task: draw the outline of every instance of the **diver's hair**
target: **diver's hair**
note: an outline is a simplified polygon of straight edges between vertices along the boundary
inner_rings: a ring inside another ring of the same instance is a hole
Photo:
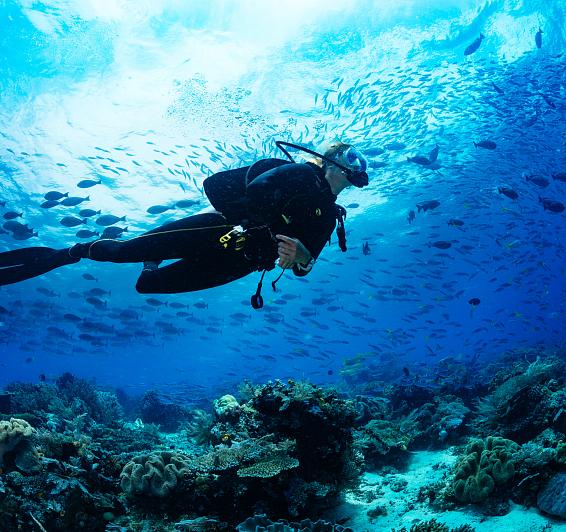
[[[340,163],[343,164],[340,160],[341,155],[349,148],[353,146],[351,144],[345,143],[337,140],[326,144],[320,147],[318,151],[331,160],[335,160]],[[314,156],[306,160],[324,169],[328,163],[322,158]]]

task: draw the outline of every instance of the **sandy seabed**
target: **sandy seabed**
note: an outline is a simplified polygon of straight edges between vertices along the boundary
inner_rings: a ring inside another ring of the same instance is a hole
[[[343,503],[324,516],[331,521],[349,517],[347,525],[357,532],[380,531],[389,532],[394,528],[398,530],[403,527],[409,529],[413,524],[423,520],[436,519],[451,527],[467,524],[473,526],[477,532],[566,532],[566,522],[550,518],[542,514],[535,508],[529,509],[511,502],[511,511],[505,516],[483,516],[471,507],[447,512],[436,511],[424,502],[417,502],[420,488],[441,479],[443,475],[456,461],[456,456],[449,449],[440,451],[420,451],[413,454],[407,473],[383,476],[373,473],[366,473],[363,477],[359,490],[348,492]],[[368,517],[367,512],[379,505],[387,508],[387,515],[374,518]],[[384,493],[368,503],[369,497],[363,493],[376,491]],[[391,490],[391,486],[402,484],[407,483],[405,488],[400,491]]]

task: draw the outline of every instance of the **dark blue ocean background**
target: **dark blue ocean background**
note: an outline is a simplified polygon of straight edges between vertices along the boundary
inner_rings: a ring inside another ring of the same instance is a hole
[[[256,312],[248,304],[260,275],[256,273],[230,285],[198,293],[153,297],[137,294],[134,285],[142,266],[85,261],[0,290],[0,386],[15,380],[36,382],[68,372],[133,394],[155,388],[188,403],[233,392],[244,378],[256,382],[292,378],[344,386],[375,382],[416,382],[430,386],[467,375],[511,350],[558,352],[566,341],[566,213],[544,210],[544,199],[566,203],[566,107],[566,4],[560,0],[341,2],[180,1],[2,0],[0,4],[0,187],[1,217],[12,210],[34,235],[22,242],[10,231],[0,231],[0,252],[26,246],[67,247],[80,240],[74,235],[80,228],[101,232],[93,217],[77,228],[62,227],[60,220],[87,208],[123,217],[124,239],[207,207],[201,184],[209,174],[279,154],[274,141],[285,140],[313,147],[338,138],[365,150],[372,166],[370,187],[345,191],[338,201],[347,208],[348,251],[342,254],[334,238],[305,280],[285,274],[275,294],[269,285],[280,269],[271,272],[264,287],[265,308]],[[40,208],[50,190],[89,198],[75,207]],[[406,161],[409,156],[426,155],[438,144],[438,161],[429,167]],[[466,56],[463,52],[481,33],[485,36],[478,50]],[[438,200],[436,209],[418,212],[417,202]],[[85,178],[102,181],[88,190],[76,187]],[[146,211],[156,204],[170,208],[157,216]],[[499,192],[505,186],[518,194],[516,201]],[[473,145],[488,140],[497,143],[493,150]],[[192,207],[176,207],[181,200],[194,200]],[[540,49],[534,39],[539,29],[543,30]],[[371,253],[361,253],[366,241]]]

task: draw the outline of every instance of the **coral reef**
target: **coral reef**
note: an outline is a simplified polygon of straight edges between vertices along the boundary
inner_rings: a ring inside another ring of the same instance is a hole
[[[467,447],[464,455],[456,465],[453,488],[456,499],[466,503],[470,502],[475,503],[483,501],[498,487],[506,486],[512,480],[515,473],[514,463],[512,455],[520,448],[515,442],[497,437],[488,437],[485,441],[479,440],[472,441]]]
[[[25,420],[14,418],[11,417],[9,421],[0,421],[0,466],[4,465],[4,461],[5,455],[12,452],[17,455],[23,446],[24,447],[23,443],[33,434],[34,430],[32,426]]]
[[[435,519],[430,519],[432,520],[425,521],[412,525],[408,531],[405,527],[398,530],[394,528],[392,532],[474,532],[475,529],[469,525],[465,525],[459,526],[455,528],[451,528]]]
[[[260,498],[262,507],[278,514],[302,515],[308,507],[311,511],[329,506],[345,487],[356,482],[359,474],[359,457],[355,454],[351,429],[354,413],[351,403],[338,398],[335,393],[306,383],[277,382],[253,388],[250,399],[241,404],[231,396],[224,396],[214,403],[215,421],[210,429],[212,450],[198,456],[181,456],[175,453],[164,452],[136,457],[125,466],[121,475],[121,485],[124,492],[135,500],[137,495],[151,496],[162,501],[152,501],[155,507],[166,508],[171,512],[180,511],[164,497],[173,491],[178,492],[184,502],[198,503],[201,509],[212,511],[220,507],[233,516],[236,508],[243,515],[251,513]]]
[[[167,452],[162,452],[149,455],[144,455],[136,457],[125,465],[120,475],[120,482],[121,488],[128,496],[144,494],[156,497],[165,497],[177,486],[177,480],[189,471],[189,462],[187,457],[177,453]]]
[[[564,406],[566,399],[566,394],[564,378],[566,374],[565,364],[562,360],[552,357],[542,358],[538,356],[534,362],[516,362],[512,368],[500,371],[492,380],[489,394],[477,402],[477,411],[476,426],[480,434],[498,433],[519,443],[523,443],[535,437],[547,427],[562,433],[566,433],[566,410]]]
[[[281,520],[274,522],[267,518],[265,514],[260,514],[248,518],[237,526],[237,532],[269,532],[277,530],[279,532],[293,532],[297,531],[306,532],[354,532],[351,528],[346,527],[321,520],[314,522],[309,519],[306,519],[299,522],[289,522],[285,520]]]
[[[349,530],[340,518],[340,525],[320,520],[326,510],[335,508],[346,489],[370,503],[366,518],[377,518],[392,510],[377,500],[379,490],[364,491],[358,482],[362,467],[386,473],[380,486],[406,497],[411,494],[406,476],[395,474],[407,467],[411,451],[452,446],[462,454],[454,466],[438,465],[444,476],[420,490],[417,502],[445,510],[472,503],[485,515],[503,514],[509,510],[509,499],[557,517],[563,516],[566,454],[564,365],[555,358],[540,358],[532,362],[516,359],[492,377],[489,386],[472,388],[485,396],[474,411],[469,387],[433,387],[410,384],[373,386],[371,396],[356,393],[352,400],[332,388],[324,388],[306,382],[276,381],[261,385],[242,384],[237,395],[225,394],[208,403],[192,403],[210,411],[173,403],[165,396],[152,391],[137,399],[95,388],[94,384],[65,373],[53,383],[13,383],[7,387],[12,415],[0,414],[0,529],[93,530],[117,531],[151,529],[157,532],[249,530]],[[411,531],[448,531],[448,526],[433,520],[413,524]],[[474,430],[483,436],[465,443]],[[472,527],[462,526],[450,532],[469,532]],[[126,405],[131,417],[125,420],[122,405]]]

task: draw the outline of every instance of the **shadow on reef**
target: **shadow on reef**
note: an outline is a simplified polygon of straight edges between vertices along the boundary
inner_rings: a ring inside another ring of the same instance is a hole
[[[137,398],[95,388],[94,384],[66,373],[52,383],[12,383],[0,395],[0,530],[26,529],[115,531],[232,530],[349,530],[347,514],[335,524],[323,520],[327,510],[336,507],[345,493],[357,493],[362,471],[377,472],[393,492],[405,490],[395,474],[410,469],[413,453],[428,449],[451,449],[457,456],[454,466],[438,465],[442,479],[422,488],[411,505],[446,511],[470,504],[488,516],[509,512],[509,500],[538,509],[557,518],[566,519],[565,362],[558,356],[527,357],[518,353],[480,373],[485,382],[468,386],[424,386],[419,383],[378,383],[370,396],[352,384],[340,391],[303,382],[272,382],[262,385],[242,384],[235,396],[227,394],[214,400],[208,411],[171,403],[154,391]],[[379,489],[366,495],[379,505],[366,513],[377,523],[387,511]],[[450,530],[444,524],[431,521],[412,526],[411,531]]]

